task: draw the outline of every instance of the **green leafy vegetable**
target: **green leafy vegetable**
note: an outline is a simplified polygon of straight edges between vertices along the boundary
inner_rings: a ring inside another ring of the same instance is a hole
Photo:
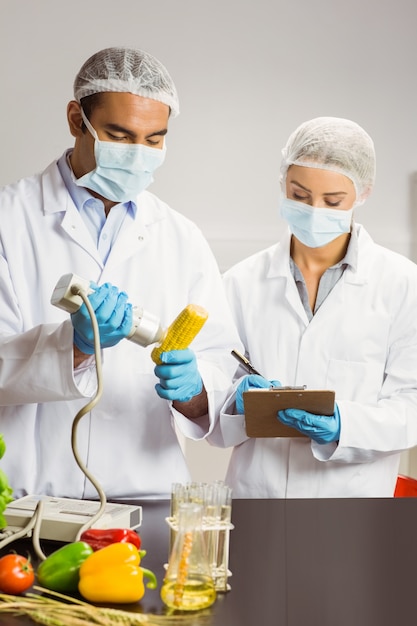
[[[12,489],[9,484],[6,474],[0,468],[0,528],[4,528],[7,524],[6,520],[3,514],[7,504],[13,500],[12,493]],[[0,459],[2,458],[6,450],[6,445],[3,437],[0,433]]]

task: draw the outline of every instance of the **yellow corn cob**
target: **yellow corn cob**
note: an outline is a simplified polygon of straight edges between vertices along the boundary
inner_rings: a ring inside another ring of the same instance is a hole
[[[161,364],[160,356],[162,352],[174,350],[179,350],[186,349],[201,329],[208,317],[208,313],[203,307],[194,304],[190,304],[184,308],[168,328],[162,341],[154,347],[151,353],[152,360],[157,364]]]

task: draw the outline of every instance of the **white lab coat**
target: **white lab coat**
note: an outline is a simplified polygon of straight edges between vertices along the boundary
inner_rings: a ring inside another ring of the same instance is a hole
[[[306,385],[311,389],[334,389],[341,417],[340,443],[320,445],[305,438],[247,439],[242,416],[233,415],[235,397],[232,392],[222,411],[220,420],[209,441],[216,446],[234,446],[226,479],[236,497],[388,497],[393,495],[401,451],[417,445],[417,266],[400,255],[376,245],[362,226],[357,225],[359,250],[357,272],[348,268],[309,323],[289,267],[290,233],[285,234],[281,242],[241,262],[227,272],[224,280],[239,332],[251,362],[267,379],[277,379],[284,385]]]
[[[157,381],[150,353],[153,346],[143,348],[127,340],[103,351],[104,392],[98,406],[80,420],[78,446],[83,460],[104,489],[108,498],[169,497],[172,481],[186,482],[190,478],[174,426],[192,439],[203,438],[212,427],[215,408],[229,385],[237,365],[229,353],[238,341],[216,262],[199,228],[146,190],[137,197],[138,209],[134,224],[121,230],[104,266],[91,236],[72,201],[54,161],[44,172],[4,188],[0,195],[0,432],[4,434],[7,450],[0,464],[8,476],[16,497],[29,493],[81,498],[97,497],[96,491],[75,463],[70,446],[71,426],[77,411],[86,404],[96,389],[96,371],[93,365],[73,374],[73,331],[69,314],[51,305],[50,300],[55,285],[62,274],[73,273],[101,284],[109,282],[126,291],[131,302],[158,316],[166,328],[188,303],[197,303],[209,311],[208,321],[192,344],[209,398],[210,415],[192,422],[172,409],[170,403],[158,397],[154,388]]]

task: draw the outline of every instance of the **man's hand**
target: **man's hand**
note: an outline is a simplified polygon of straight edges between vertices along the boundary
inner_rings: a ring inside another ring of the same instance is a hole
[[[187,402],[202,392],[203,384],[201,377],[198,370],[196,358],[194,352],[188,348],[183,350],[174,350],[162,353],[160,357],[163,365],[157,365],[154,369],[155,374],[161,382],[154,386],[159,396],[167,400],[183,402]]]
[[[131,330],[133,317],[132,306],[128,301],[128,297],[125,292],[121,292],[108,282],[99,287],[95,286],[94,292],[88,296],[91,305],[95,313],[99,329],[100,339],[100,348],[115,346],[119,341],[128,336]],[[79,310],[71,315],[71,319],[74,329],[74,345],[82,352],[89,355],[94,354],[94,337],[92,323],[85,303],[83,303]]]

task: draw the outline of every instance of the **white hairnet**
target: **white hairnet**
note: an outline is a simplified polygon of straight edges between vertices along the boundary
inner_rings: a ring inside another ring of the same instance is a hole
[[[179,102],[175,86],[166,68],[154,57],[150,54],[141,50],[121,47],[113,47],[104,49],[94,54],[83,64],[74,81],[74,97],[78,102],[83,98],[90,95],[103,92],[127,92],[162,102],[170,107],[172,118],[179,114]]]
[[[375,153],[373,141],[367,133],[356,123],[347,119],[331,117],[318,117],[302,124],[291,134],[282,152],[280,175],[281,186],[284,188],[287,172],[290,165],[298,165],[330,170],[343,174],[353,181],[356,192],[356,205],[362,204],[371,192],[375,178]]]

